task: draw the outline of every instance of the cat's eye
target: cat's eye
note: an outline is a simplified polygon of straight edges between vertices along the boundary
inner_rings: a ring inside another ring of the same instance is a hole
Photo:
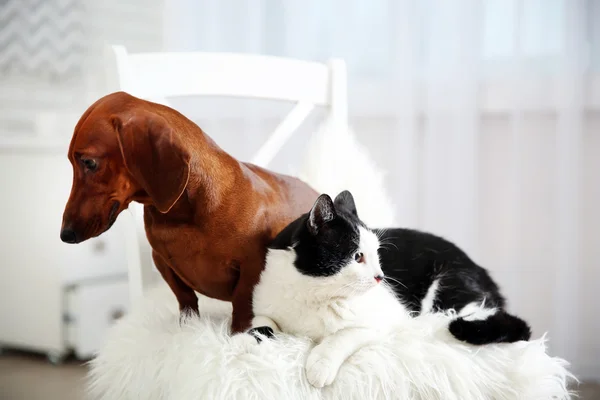
[[[90,171],[94,171],[96,170],[98,165],[96,161],[90,158],[82,158],[81,161],[85,168]]]
[[[363,253],[361,252],[357,252],[354,256],[355,261],[359,263],[363,263],[365,262],[365,258]]]

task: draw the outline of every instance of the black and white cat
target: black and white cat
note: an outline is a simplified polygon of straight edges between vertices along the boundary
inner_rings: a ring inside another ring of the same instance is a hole
[[[364,345],[374,341],[383,333],[401,325],[408,318],[421,313],[456,310],[458,317],[451,322],[449,329],[456,338],[474,344],[528,340],[530,336],[529,326],[522,320],[503,311],[504,299],[490,276],[455,245],[437,236],[407,229],[371,230],[359,219],[352,195],[346,190],[333,200],[327,195],[321,195],[309,212],[287,226],[269,246],[265,268],[254,290],[253,301],[254,318],[252,331],[270,336],[277,331],[309,337],[318,343],[307,358],[306,371],[309,382],[318,387],[331,384],[339,368],[347,358]]]

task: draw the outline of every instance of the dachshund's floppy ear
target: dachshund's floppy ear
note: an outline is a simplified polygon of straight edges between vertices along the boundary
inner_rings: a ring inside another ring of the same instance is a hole
[[[125,165],[128,170],[147,193],[158,210],[163,213],[168,212],[182,195],[189,181],[190,169],[190,154],[185,148],[173,130],[163,117],[149,113],[141,113],[126,119],[116,116],[112,117],[111,121],[116,131],[119,145]]]

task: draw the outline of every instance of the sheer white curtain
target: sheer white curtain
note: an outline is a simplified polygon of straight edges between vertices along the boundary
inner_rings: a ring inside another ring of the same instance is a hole
[[[342,56],[349,64],[350,124],[388,173],[388,182],[402,225],[430,230],[455,241],[490,270],[505,290],[510,308],[532,322],[536,336],[549,331],[551,352],[571,360],[581,377],[600,378],[600,347],[598,343],[600,307],[594,296],[600,278],[598,237],[600,193],[600,140],[597,133],[600,126],[600,82],[597,73],[600,40],[599,2],[576,0],[370,0],[243,1],[229,0],[169,0],[165,5],[164,43],[167,50],[252,52],[318,60]],[[261,130],[273,120],[270,107],[249,106],[238,108],[213,102],[189,108],[224,146],[248,158],[247,149],[261,143]],[[290,146],[275,168],[283,169],[298,147]]]

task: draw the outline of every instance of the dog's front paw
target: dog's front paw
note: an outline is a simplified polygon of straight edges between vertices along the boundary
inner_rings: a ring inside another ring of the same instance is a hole
[[[316,351],[312,351],[307,360],[305,370],[307,379],[311,385],[317,388],[321,388],[332,383],[337,375],[340,366],[330,358],[326,357],[322,352]]]
[[[188,322],[195,318],[199,317],[199,312],[198,310],[191,307],[185,307],[180,310],[179,317],[179,323],[180,327],[182,327],[188,324]]]

